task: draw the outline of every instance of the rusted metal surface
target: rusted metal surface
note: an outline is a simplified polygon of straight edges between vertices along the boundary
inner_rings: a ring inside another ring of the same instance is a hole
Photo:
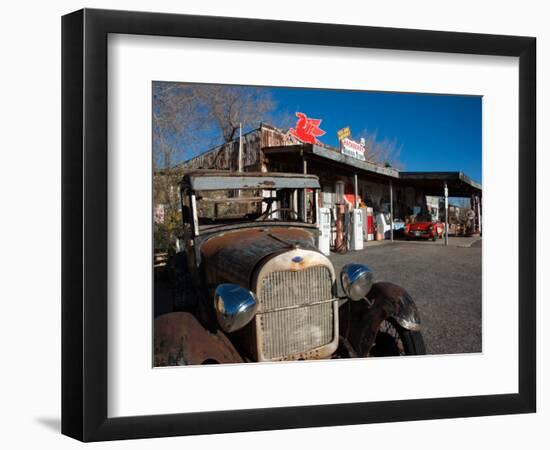
[[[260,261],[268,256],[297,246],[306,249],[315,249],[314,234],[306,229],[292,227],[288,228],[268,227],[264,228],[252,228],[222,233],[209,239],[201,245],[201,259],[206,279],[210,289],[214,288],[218,283],[237,283],[244,287],[251,288],[250,283],[254,268]]]
[[[220,331],[212,333],[203,328],[193,315],[185,312],[176,312],[159,316],[154,323],[154,367],[165,366],[192,365],[207,363],[240,363],[244,361],[224,334]]]
[[[366,301],[359,301],[355,302],[349,301],[340,307],[340,330],[343,337],[349,341],[360,357],[367,357],[374,343],[379,329],[383,321],[391,317],[400,325],[409,330],[416,331],[420,329],[420,319],[417,308],[409,294],[401,287],[392,283],[382,282],[374,284],[367,298],[373,302],[371,307]]]

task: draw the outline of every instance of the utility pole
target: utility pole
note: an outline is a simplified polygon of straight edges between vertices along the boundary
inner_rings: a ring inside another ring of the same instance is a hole
[[[447,183],[445,183],[444,185],[444,189],[445,209],[445,244],[447,247],[448,243],[448,227],[449,229],[448,221],[448,190]]]
[[[393,203],[393,187],[392,180],[389,181],[390,193],[390,228],[391,226],[390,232],[391,240],[393,243],[394,239],[394,224]]]
[[[243,154],[242,133],[242,123],[239,123],[239,137],[238,158],[238,172],[241,173],[243,168],[242,159]],[[239,188],[237,191],[237,197],[241,197],[241,191]]]
[[[242,156],[243,151],[242,138],[242,123],[240,123],[239,126],[239,140],[238,159],[238,172],[242,172],[243,167],[242,166]]]

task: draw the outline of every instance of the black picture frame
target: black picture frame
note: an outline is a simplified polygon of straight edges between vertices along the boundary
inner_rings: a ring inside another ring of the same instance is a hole
[[[62,433],[83,441],[92,441],[342,425],[536,412],[536,67],[536,38],[529,37],[477,34],[234,18],[84,9],[62,17]],[[517,227],[519,234],[519,391],[512,394],[322,405],[111,418],[107,418],[107,233],[107,37],[109,33],[200,38],[453,53],[513,56],[519,57],[519,213]]]

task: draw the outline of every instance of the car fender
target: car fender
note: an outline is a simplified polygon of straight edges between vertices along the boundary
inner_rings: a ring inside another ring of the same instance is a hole
[[[341,334],[352,346],[360,357],[368,356],[382,322],[388,318],[392,318],[402,327],[411,331],[418,331],[420,327],[420,317],[416,305],[406,290],[395,284],[387,282],[374,283],[365,300],[357,301],[347,301],[340,309],[340,326]]]
[[[380,282],[373,285],[367,297],[370,301],[382,306],[388,317],[392,317],[404,328],[411,331],[419,331],[421,326],[420,316],[417,307],[409,293],[402,287],[392,283],[386,282]]]
[[[222,331],[218,330],[214,333],[210,332],[204,328],[192,314],[185,312],[172,312],[155,318],[154,327],[155,366],[194,365],[208,363],[240,363],[244,362],[232,344]]]

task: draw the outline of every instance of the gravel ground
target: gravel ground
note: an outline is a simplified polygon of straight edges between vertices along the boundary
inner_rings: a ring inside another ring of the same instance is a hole
[[[330,256],[338,274],[343,265],[349,262],[366,263],[374,272],[375,281],[388,281],[401,285],[411,294],[419,309],[422,321],[424,338],[428,354],[441,354],[481,352],[482,348],[481,251],[481,242],[477,241],[467,248],[454,246],[431,245],[427,242],[397,242],[369,247],[361,251],[348,252],[344,255],[334,254]]]

